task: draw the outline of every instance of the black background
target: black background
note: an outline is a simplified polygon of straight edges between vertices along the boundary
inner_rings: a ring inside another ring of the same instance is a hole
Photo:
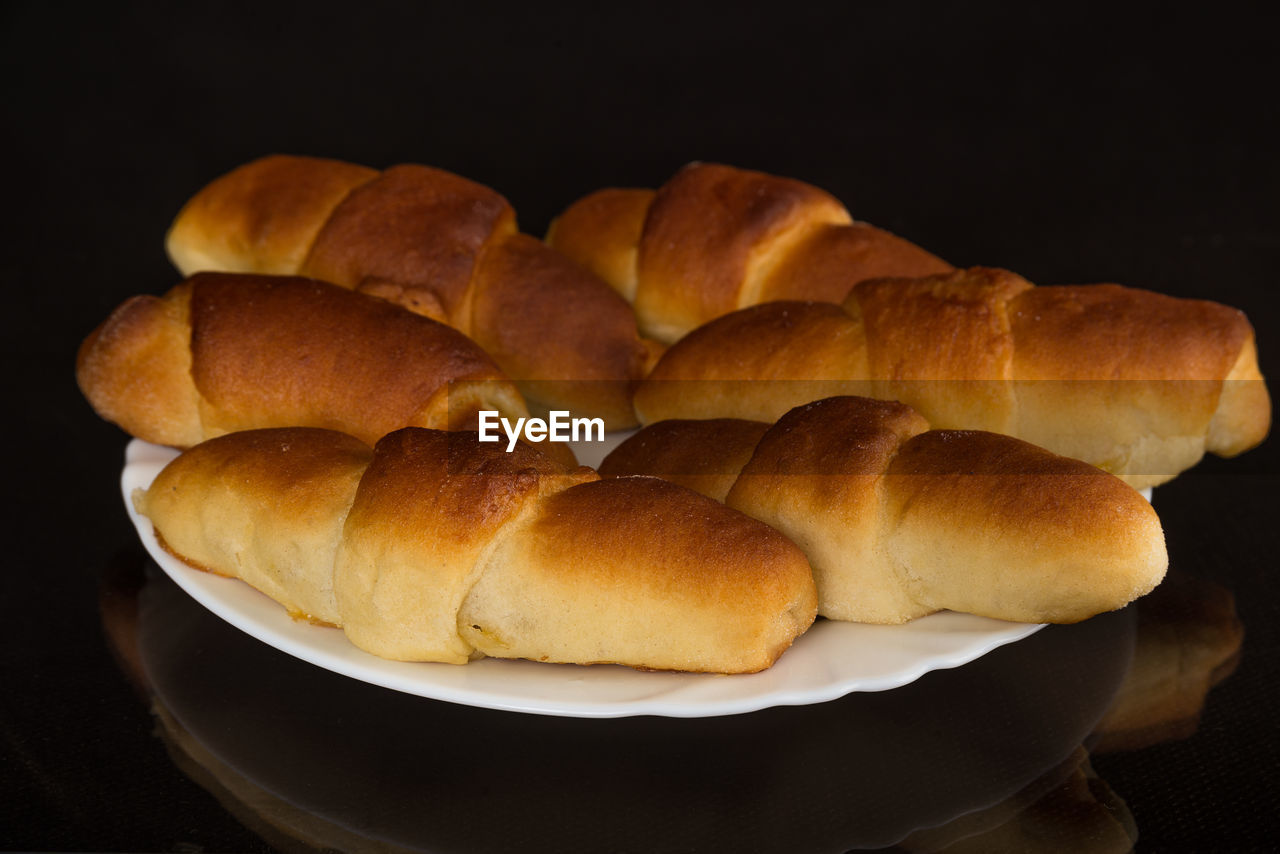
[[[538,235],[568,202],[602,185],[657,186],[690,159],[719,161],[805,179],[836,194],[856,216],[901,234],[957,265],[1004,266],[1042,284],[1111,281],[1243,308],[1257,328],[1263,374],[1280,376],[1276,270],[1280,269],[1280,133],[1274,94],[1280,76],[1271,18],[1254,8],[1218,4],[1184,16],[1155,4],[1132,7],[1078,6],[1055,14],[987,4],[800,4],[601,5],[397,4],[362,2],[333,9],[316,4],[7,4],[0,36],[7,158],[2,211],[9,504],[0,597],[4,677],[0,848],[47,850],[254,850],[262,844],[172,764],[152,731],[151,713],[112,659],[99,618],[99,583],[106,567],[143,564],[116,487],[126,437],[94,416],[74,387],[74,354],[80,340],[129,294],[164,291],[178,279],[162,252],[164,230],[183,202],[211,178],[269,151],[331,156],[380,167],[400,162],[431,163],[497,188],[513,202],[524,230]],[[1232,461],[1210,460],[1156,494],[1175,566],[1233,590],[1247,637],[1239,670],[1212,693],[1195,737],[1094,764],[1131,809],[1141,832],[1139,850],[1256,850],[1273,843],[1280,694],[1275,580],[1277,441]],[[721,850],[693,833],[676,850]],[[732,725],[751,743],[750,717]],[[448,720],[465,730],[466,716],[450,710]]]

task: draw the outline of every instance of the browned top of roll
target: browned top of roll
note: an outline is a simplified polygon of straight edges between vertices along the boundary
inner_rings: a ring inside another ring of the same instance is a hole
[[[648,212],[638,254],[638,310],[644,313],[644,302],[660,292],[697,294],[696,303],[690,307],[694,324],[738,308],[740,291],[749,290],[753,264],[763,247],[772,252],[782,248],[777,239],[787,232],[826,222],[850,222],[848,214],[837,199],[815,187],[796,180],[715,164],[695,163],[685,167],[659,189]]]
[[[478,443],[472,433],[407,428],[388,434],[375,444],[373,459],[363,477],[346,524],[349,535],[355,532],[372,542],[383,536],[400,542],[433,541],[460,549],[479,549],[518,512],[522,504],[552,484],[560,489],[597,476],[588,468],[569,469],[521,442],[508,454],[503,443]]]
[[[1222,380],[1228,373],[1253,331],[1243,312],[1211,301],[1184,299],[1113,284],[1073,286],[1042,286],[1016,294],[1008,309],[1015,346],[1016,374],[1023,379],[1062,378],[1077,380],[1139,379],[1146,380]]]
[[[323,226],[299,273],[353,288],[368,280],[384,280],[430,288],[437,294],[452,324],[466,331],[471,328],[464,298],[480,249],[494,232],[515,232],[515,214],[506,199],[492,189],[440,169],[417,165],[400,165],[389,168],[376,179],[348,194]]]
[[[1060,550],[1068,540],[1081,549],[1095,545],[1094,535],[1107,536],[1109,549],[1121,554],[1137,544],[1135,530],[1159,525],[1149,503],[1125,483],[1085,462],[1059,455],[1013,437],[981,431],[935,430],[915,436],[904,443],[886,470],[901,501],[922,502],[959,530],[983,526],[1016,525],[1026,538],[1035,534],[1048,547]],[[914,512],[928,512],[922,504]]]
[[[963,430],[931,430],[926,434],[918,435],[905,442],[894,458],[887,473],[898,475],[926,476],[931,477],[1033,475],[1086,475],[1100,482],[1116,483],[1115,489],[1127,495],[1134,491],[1110,475],[1085,462],[1061,456],[1016,438],[983,431]],[[1045,488],[1046,495],[1057,493],[1055,489]],[[1064,503],[1061,496],[1054,503]],[[1043,481],[1050,487],[1053,481]]]
[[[340,429],[370,443],[394,429],[413,423],[431,398],[456,380],[504,379],[494,363],[477,345],[455,330],[375,298],[304,278],[205,273],[192,277],[190,306],[192,373],[197,389],[212,408],[221,430],[302,424]]]
[[[530,528],[529,548],[557,555],[576,554],[574,561],[558,560],[561,570],[601,587],[632,585],[659,594],[672,605],[684,603],[694,610],[712,607],[742,614],[773,613],[802,597],[810,618],[814,606],[811,572],[806,558],[792,542],[769,526],[687,489],[657,478],[635,477],[585,483],[546,498]],[[655,539],[662,542],[662,559],[655,560]]]
[[[929,424],[918,412],[903,403],[852,396],[839,396],[818,401],[797,407],[784,415],[763,437],[742,474],[803,475],[882,475],[889,461],[908,438],[929,430]]]
[[[377,170],[332,159],[272,154],[239,167],[207,185],[182,208],[167,237],[167,249],[176,266],[186,275],[202,270],[288,274],[295,273],[328,215],[351,190],[376,178]]]
[[[838,529],[830,533],[837,538],[874,518],[874,498],[879,480],[904,439],[929,429],[928,423],[911,408],[901,404],[858,397],[836,397],[803,406],[790,411],[766,433],[727,496],[728,505],[751,513],[766,502],[780,500],[794,508],[815,505],[836,517],[823,522]]]
[[[1007,309],[1009,299],[1034,287],[1023,278],[1007,271],[988,268],[973,268],[917,279],[878,279],[858,283],[851,291],[845,304],[859,313],[865,329],[872,377],[894,380],[1010,380],[1014,345]]]
[[[859,324],[837,304],[777,301],[729,313],[694,330],[671,346],[635,392],[634,407],[641,424],[676,418],[705,418],[734,417],[772,421],[800,403],[842,394],[871,394],[866,342]]]
[[[697,379],[790,380],[833,380],[867,376],[865,341],[858,326],[838,304],[819,302],[780,301],[758,305],[727,314],[696,329],[672,346],[651,372],[649,380]]]
[[[553,221],[546,237],[547,243],[601,278],[629,301],[635,300],[637,253],[647,214],[655,193],[652,189],[608,188],[587,195],[575,202]]]
[[[952,266],[912,243],[866,223],[854,222],[842,204],[831,194],[801,181],[718,164],[697,162],[687,165],[657,191],[612,188],[592,193],[573,203],[552,225],[546,238],[551,245],[594,272],[634,304],[642,332],[670,344],[706,322],[739,308],[773,300],[841,301],[857,281],[882,276],[922,276],[950,271]]]
[[[979,614],[1032,621],[1074,622],[1122,605],[1150,591],[1163,577],[1168,562],[1159,520],[1148,502],[1123,482],[1087,464],[1007,436],[977,431],[931,431],[908,440],[891,462],[886,477],[887,513],[896,521],[890,549],[932,579],[931,601],[939,605]]]
[[[945,510],[958,528],[999,520],[1014,520],[1026,530],[1043,530],[1051,541],[1055,532],[1069,533],[1082,547],[1090,542],[1089,531],[1095,528],[1117,537],[1115,549],[1123,552],[1137,527],[1156,523],[1150,504],[1125,483],[1087,463],[1058,455],[1013,437],[979,431],[936,430],[914,437],[903,445],[886,472],[895,478],[899,491],[908,490],[917,501],[927,487],[930,500]],[[981,502],[977,500],[976,485],[984,485]],[[1134,524],[1127,529],[1121,521],[1124,516]]]
[[[758,301],[802,299],[841,303],[855,284],[864,280],[885,277],[921,277],[952,271],[951,265],[908,241],[868,224],[856,223],[823,226],[815,229],[794,248],[767,276]]]
[[[477,274],[472,306],[473,334],[477,342],[517,381],[538,380],[524,392],[539,400],[559,400],[574,410],[587,410],[610,423],[629,424],[634,422],[631,400],[633,378],[643,377],[656,359],[656,347],[636,336],[634,315],[629,304],[614,291],[601,287],[597,278],[533,237],[517,233],[486,250]],[[548,394],[551,383],[556,385],[557,394]]]
[[[771,425],[764,422],[734,419],[680,420],[674,419],[652,424],[629,438],[612,451],[599,466],[601,476],[613,477],[642,474],[661,477],[723,502],[730,488],[762,437]]]

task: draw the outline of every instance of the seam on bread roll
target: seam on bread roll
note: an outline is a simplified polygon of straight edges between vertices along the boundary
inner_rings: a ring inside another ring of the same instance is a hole
[[[472,649],[472,659],[484,657],[488,654],[476,644],[476,638],[483,638],[487,649],[494,652],[494,646],[510,649],[512,645],[511,641],[500,638],[492,629],[467,622],[466,617],[472,594],[478,582],[493,567],[494,557],[509,540],[519,539],[530,526],[538,511],[537,500],[524,501],[517,511],[478,554],[475,563],[475,570],[468,579],[465,592],[461,597],[456,617],[458,638]],[[551,483],[546,477],[539,480],[538,500],[571,487],[571,483]]]
[[[891,548],[894,538],[894,534],[911,506],[909,501],[902,504],[895,514],[889,499],[887,477],[877,477],[874,488],[878,522],[878,531],[876,543],[876,555],[880,563],[892,573],[895,584],[903,597],[915,606],[914,610],[905,610],[903,623],[939,610],[936,605],[931,604],[926,583],[921,575],[913,571],[907,562]],[[909,438],[896,447],[885,461],[885,471],[889,470]]]

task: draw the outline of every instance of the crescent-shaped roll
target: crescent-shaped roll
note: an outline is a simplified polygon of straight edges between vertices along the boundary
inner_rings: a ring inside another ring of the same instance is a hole
[[[637,392],[634,405],[643,424],[669,419],[731,417],[771,422],[798,404],[835,395],[860,395],[901,401],[915,407],[934,427],[983,430],[1011,435],[1100,467],[1141,488],[1165,482],[1196,463],[1206,451],[1229,457],[1261,443],[1270,428],[1270,399],[1258,366],[1253,329],[1242,312],[1219,304],[1110,285],[1036,287],[1008,270],[974,268],[919,279],[875,279],[856,284],[843,304],[786,301],[763,304],[726,315],[694,331],[668,350]]]
[[[797,543],[810,559],[818,588],[819,614],[834,619],[893,624],[946,608],[1011,621],[1070,623],[1115,609],[1152,590],[1163,578],[1168,562],[1161,525],[1149,502],[1119,479],[1083,462],[1062,457],[1020,440],[982,431],[931,430],[925,418],[902,403],[838,396],[797,407],[773,425],[732,420],[661,422],[642,429],[612,452],[599,469],[604,476],[657,475],[690,486],[776,528]]]
[[[633,304],[643,333],[668,344],[716,317],[757,303],[786,299],[840,301],[857,281],[883,276],[919,276],[952,270],[949,264],[901,238],[852,218],[843,205],[827,192],[800,181],[713,163],[689,163],[658,190],[605,188],[572,203],[552,224],[547,236],[548,244],[597,274]]]
[[[690,490],[651,477],[603,481],[589,468],[569,468],[522,444],[512,452],[479,441],[476,433],[407,428],[386,436],[372,449],[352,437],[326,429],[286,428],[242,432],[210,440],[178,456],[134,499],[167,550],[193,566],[243,580],[280,602],[294,615],[341,627],[356,646],[385,658],[462,664],[482,656],[587,664],[612,662],[638,668],[735,673],[767,669],[814,620],[817,597],[809,565],[796,545],[766,525]]]
[[[134,436],[158,444],[187,447],[222,433],[261,427],[308,426],[339,429],[369,443],[404,426],[451,428],[474,426],[478,411],[493,410],[514,418],[529,414],[521,395],[482,349],[456,330],[382,300],[318,281],[295,277],[203,272],[189,278],[162,297],[136,296],[123,303],[82,343],[76,363],[79,386],[97,413]]]
[[[184,275],[204,270],[301,275],[372,293],[452,326],[477,341],[535,405],[604,419],[611,429],[635,425],[629,399],[635,383],[651,368],[659,346],[639,337],[632,308],[598,278],[534,238],[519,233],[511,204],[494,190],[443,170],[408,163],[381,171],[330,159],[276,155],[250,162],[213,181],[186,203],[169,230],[166,245],[171,258]]]

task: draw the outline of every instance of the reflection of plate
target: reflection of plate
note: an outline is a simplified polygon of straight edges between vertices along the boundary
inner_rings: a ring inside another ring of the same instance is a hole
[[[733,676],[638,671],[614,665],[578,666],[486,659],[463,666],[392,661],[375,657],[354,647],[341,631],[292,620],[277,603],[241,582],[195,570],[160,549],[149,521],[135,513],[130,496],[136,488],[145,488],[175,452],[135,440],[128,447],[122,483],[127,509],[148,552],[174,581],[209,610],[254,637],[300,659],[350,677],[403,692],[473,706],[543,714],[593,718],[650,715],[701,717],[742,713],[773,706],[817,703],[858,691],[881,691],[910,683],[928,671],[962,665],[995,648],[1030,635],[1041,627],[953,613],[941,613],[893,627],[819,621],[767,672]]]
[[[743,851],[764,854],[881,849],[926,828],[895,851],[937,851],[962,837],[966,851],[1001,849],[973,837],[1026,805],[1033,825],[1008,824],[1064,851],[1100,851],[1100,828],[1090,822],[1089,793],[1060,785],[1084,741],[1124,678],[1133,648],[1135,613],[1132,608],[1068,626],[1052,626],[957,669],[939,670],[897,690],[854,694],[815,705],[778,707],[726,718],[633,717],[608,720],[508,714],[424,699],[348,679],[277,651],[225,623],[156,569],[106,592],[117,609],[132,596],[133,622],[104,615],[147,686],[171,757],[241,821],[284,851],[296,849],[280,833],[306,841],[307,850],[408,851],[524,852]],[[1055,789],[1070,802],[1049,807],[1037,795]]]

